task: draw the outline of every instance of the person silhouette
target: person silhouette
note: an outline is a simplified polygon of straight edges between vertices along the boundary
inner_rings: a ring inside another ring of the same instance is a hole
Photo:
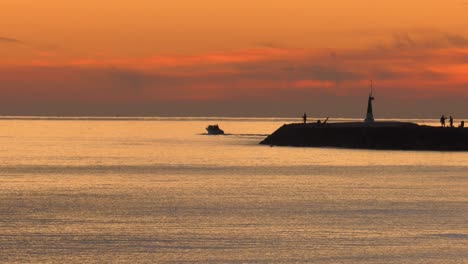
[[[304,112],[303,119],[304,124],[308,123],[307,122],[307,114],[305,113]]]
[[[454,121],[452,116],[450,116],[449,119],[450,127],[453,128],[453,123]]]
[[[442,127],[445,127],[445,122],[446,118],[443,114],[441,118],[440,117],[440,122]]]
[[[464,121],[461,121],[459,128],[460,126],[460,128],[464,128]]]

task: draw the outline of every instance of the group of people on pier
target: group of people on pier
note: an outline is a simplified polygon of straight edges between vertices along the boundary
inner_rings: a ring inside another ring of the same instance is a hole
[[[443,115],[442,116],[440,119],[440,122],[442,127],[446,127],[446,122],[447,118],[449,121],[449,127],[454,127],[454,120],[452,116],[449,116],[449,118],[445,117],[447,116]],[[461,121],[460,125],[459,126],[460,128],[464,128],[464,121]]]
[[[446,120],[448,119],[449,125],[449,127],[453,128],[454,126],[454,120],[452,116],[450,116],[447,118],[445,115],[442,115],[440,119],[440,122],[442,127],[446,127]],[[305,125],[307,122],[307,115],[305,112],[302,118]],[[464,121],[461,121],[459,127],[460,128],[464,128]],[[318,119],[317,124],[320,125],[321,123],[320,119],[319,121]],[[326,123],[328,120],[328,118],[327,118],[324,123]]]
[[[318,119],[316,124],[319,126],[323,126],[324,125],[328,122],[329,118],[328,116],[323,122],[319,119]],[[307,115],[305,112],[303,116],[302,115],[303,123],[306,124],[307,124]]]

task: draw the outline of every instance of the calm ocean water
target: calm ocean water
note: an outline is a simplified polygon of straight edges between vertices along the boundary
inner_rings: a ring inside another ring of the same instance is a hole
[[[0,263],[468,263],[468,153],[458,152],[371,151],[325,148],[296,148],[259,146],[258,142],[281,125],[292,121],[281,119],[191,119],[187,118],[105,119],[36,119],[24,118],[0,120]],[[230,135],[220,136],[203,136],[205,125],[217,123]],[[431,119],[417,122],[432,123]]]

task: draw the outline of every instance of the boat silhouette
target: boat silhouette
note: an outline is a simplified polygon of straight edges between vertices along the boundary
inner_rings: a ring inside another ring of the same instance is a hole
[[[221,130],[217,124],[215,125],[209,125],[206,129],[209,135],[220,135],[224,134],[224,131],[222,129]]]

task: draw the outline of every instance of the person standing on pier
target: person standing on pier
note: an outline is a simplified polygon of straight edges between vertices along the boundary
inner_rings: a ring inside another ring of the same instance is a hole
[[[442,115],[441,119],[440,117],[440,122],[442,127],[445,127],[445,122],[446,118],[445,115]]]
[[[305,125],[307,122],[307,117],[306,113],[304,113],[303,117],[303,121]]]
[[[450,116],[449,119],[449,123],[451,128],[453,128],[453,123],[454,121],[452,116]]]

